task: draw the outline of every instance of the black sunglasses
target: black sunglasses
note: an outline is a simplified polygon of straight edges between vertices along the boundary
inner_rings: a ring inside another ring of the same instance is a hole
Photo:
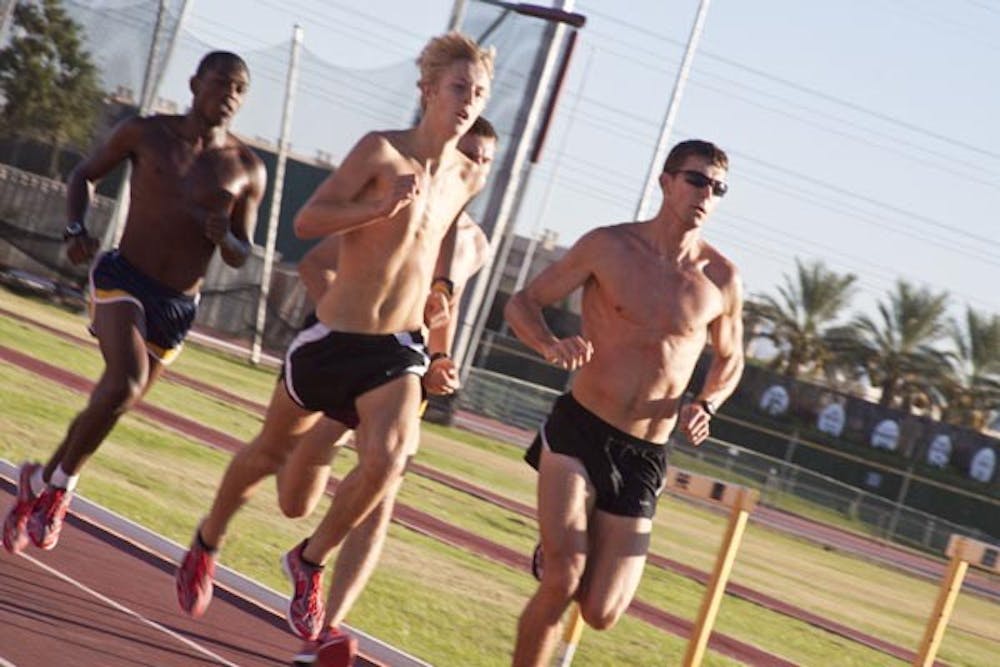
[[[717,197],[722,197],[728,192],[728,184],[722,181],[713,179],[700,172],[692,170],[680,170],[672,173],[678,173],[682,175],[687,183],[696,188],[700,189],[711,185],[712,193]]]

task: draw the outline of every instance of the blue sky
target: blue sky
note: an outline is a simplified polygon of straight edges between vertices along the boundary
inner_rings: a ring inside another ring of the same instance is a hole
[[[772,292],[796,261],[821,259],[834,270],[858,274],[860,287],[854,310],[870,312],[899,277],[952,294],[954,315],[968,306],[1000,314],[1000,92],[992,63],[1000,62],[1000,2],[989,0],[843,0],[834,4],[783,0],[713,0],[671,141],[692,137],[711,139],[731,153],[730,190],[705,235],[740,266],[748,293]],[[406,123],[414,98],[411,63],[427,38],[445,30],[452,0],[325,0],[258,0],[241,3],[238,13],[224,0],[196,0],[160,95],[186,102],[186,78],[206,45],[251,54],[254,88],[234,128],[248,135],[277,138],[288,42],[294,23],[304,25],[312,83],[299,91],[292,140],[296,150],[310,155],[323,149],[337,162],[363,131]],[[694,0],[578,0],[573,9],[588,16],[543,160],[531,175],[526,203],[515,225],[522,235],[551,227],[565,245],[593,226],[628,220],[633,216],[698,2]],[[398,99],[398,114],[374,113],[366,98]]]

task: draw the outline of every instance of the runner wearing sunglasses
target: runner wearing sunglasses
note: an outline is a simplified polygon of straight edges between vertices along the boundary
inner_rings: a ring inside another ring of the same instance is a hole
[[[653,516],[666,473],[668,436],[677,425],[695,446],[708,438],[711,416],[736,387],[742,372],[742,290],[736,266],[701,237],[701,230],[727,188],[728,157],[708,141],[685,141],[672,148],[660,179],[664,202],[653,219],[603,227],[588,232],[559,260],[551,265],[508,301],[506,317],[518,337],[552,364],[577,372],[570,392],[559,397],[525,459],[538,470],[538,516],[542,545],[535,558],[541,567],[539,586],[520,617],[513,664],[517,667],[547,664],[559,635],[559,621],[570,601],[577,600],[584,620],[595,629],[610,629],[629,605],[640,581],[648,549]],[[582,286],[582,334],[558,340],[547,326],[541,309],[566,297]],[[706,341],[711,343],[714,355],[703,386],[694,401],[683,405],[681,400]]]

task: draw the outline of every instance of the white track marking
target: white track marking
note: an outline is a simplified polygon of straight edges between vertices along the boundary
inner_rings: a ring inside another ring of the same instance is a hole
[[[22,553],[22,557],[51,574],[96,598],[106,604],[135,618],[145,624],[175,639],[207,657],[229,667],[238,667],[240,666],[207,649],[193,641],[162,625],[145,617],[139,613],[73,579],[67,575],[34,558],[29,555]]]

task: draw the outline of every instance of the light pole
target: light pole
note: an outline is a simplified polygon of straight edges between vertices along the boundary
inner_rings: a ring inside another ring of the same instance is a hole
[[[670,101],[661,128],[659,139],[652,158],[643,190],[635,210],[635,220],[644,219],[649,203],[656,189],[666,156],[669,139],[696,50],[704,25],[710,0],[700,0],[699,6],[681,65],[678,71]]]
[[[298,64],[303,38],[303,29],[296,24],[293,29],[291,52],[287,77],[280,138],[279,138],[273,189],[265,245],[264,255],[251,356],[252,363],[258,364],[261,359],[267,307],[281,205],[288,152],[292,113],[298,70]]]

